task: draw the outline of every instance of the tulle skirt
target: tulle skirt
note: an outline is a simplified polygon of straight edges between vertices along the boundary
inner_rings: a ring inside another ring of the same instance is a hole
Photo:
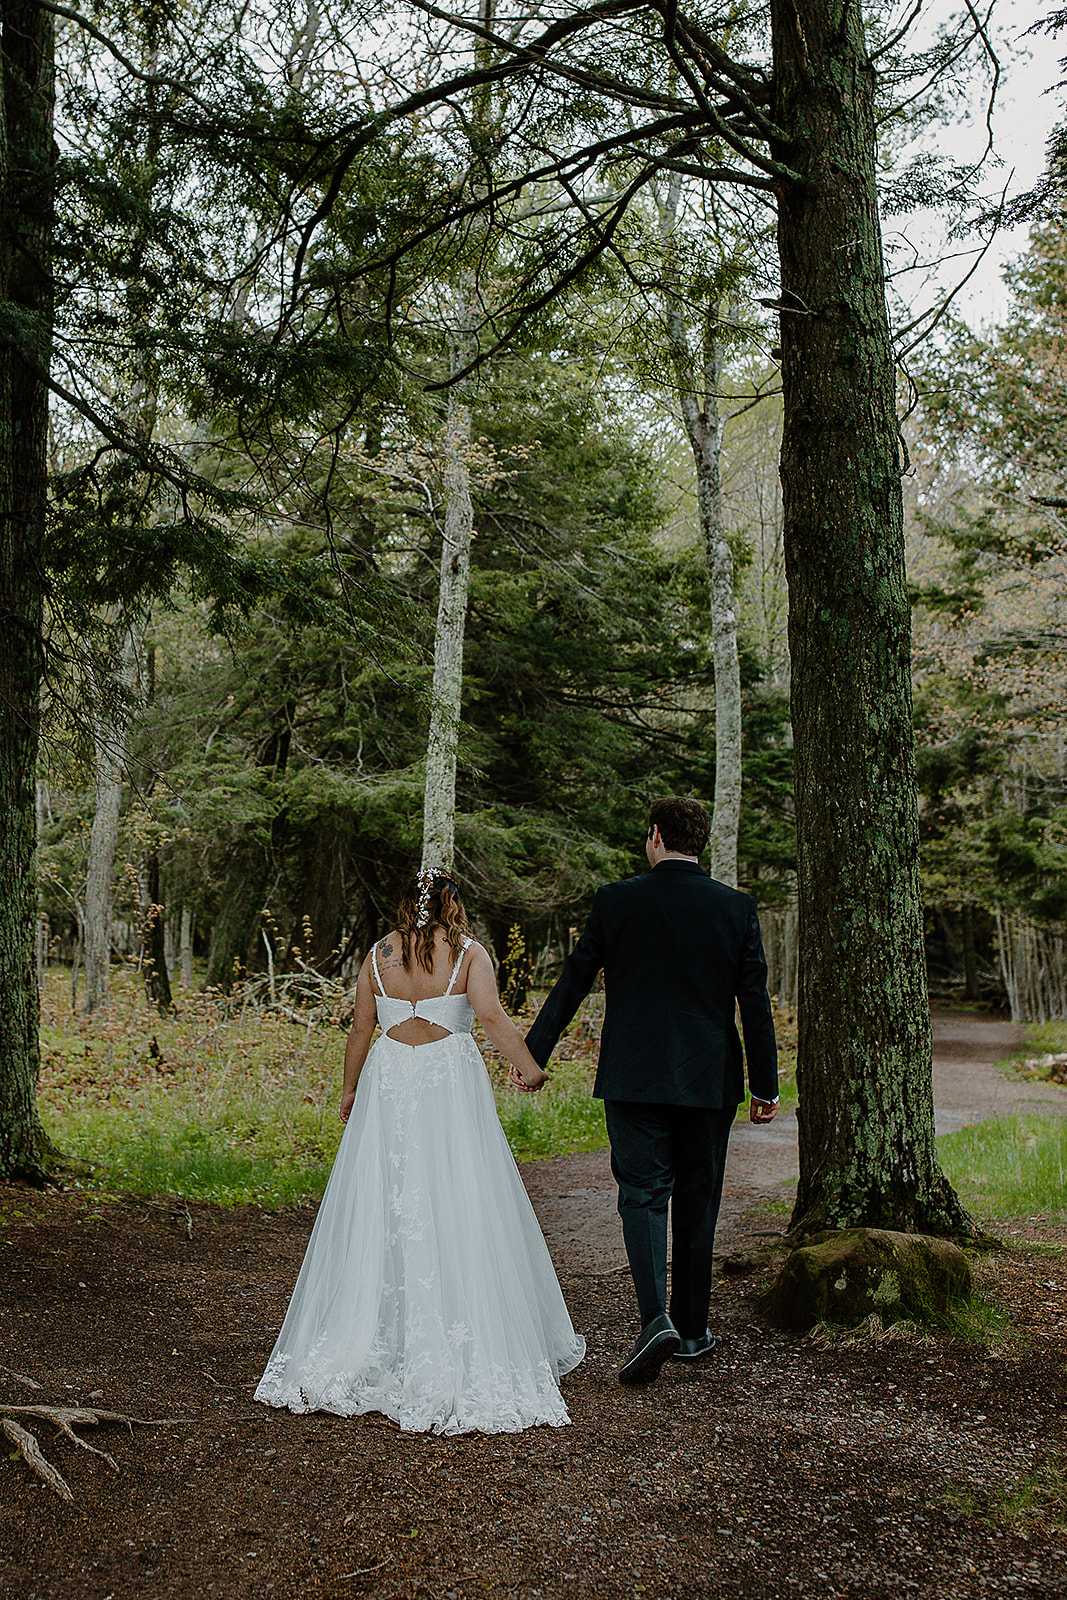
[[[536,1424],[564,1425],[570,1420],[557,1380],[581,1361],[586,1344],[572,1327],[548,1250],[499,1122],[484,1062],[470,1033],[459,1033],[413,1048],[382,1035],[371,1049],[283,1325],[255,1398],[299,1412],[319,1410],[345,1415],[379,1411],[408,1430],[448,1433],[517,1431]]]

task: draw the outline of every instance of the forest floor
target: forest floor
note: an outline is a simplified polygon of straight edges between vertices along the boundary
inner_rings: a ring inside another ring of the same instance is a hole
[[[80,1430],[87,1441],[112,1452],[117,1471],[38,1422],[30,1426],[74,1493],[68,1506],[16,1457],[0,1463],[0,1594],[31,1600],[105,1600],[182,1595],[307,1600],[590,1596],[599,1600],[936,1595],[1067,1596],[1067,1224],[1040,1217],[998,1218],[1003,1248],[975,1260],[980,1292],[998,1310],[981,1337],[795,1336],[769,1330],[754,1305],[760,1270],[722,1271],[712,1300],[715,1357],[693,1371],[671,1363],[649,1389],[622,1390],[615,1375],[637,1332],[606,1153],[534,1162],[523,1169],[588,1357],[563,1383],[574,1426],[490,1437],[405,1435],[379,1417],[290,1416],[252,1402],[314,1219],[312,1206],[276,1212],[0,1189],[0,1400],[9,1405],[100,1405],[148,1424]],[[939,1020],[935,1090],[941,1128],[1021,1110],[1064,1110],[1067,1090],[1005,1078],[993,1064],[1020,1039],[1008,1026],[958,1016]],[[719,1245],[725,1268],[742,1267],[783,1232],[795,1170],[795,1119],[784,1115],[768,1129],[735,1129]]]

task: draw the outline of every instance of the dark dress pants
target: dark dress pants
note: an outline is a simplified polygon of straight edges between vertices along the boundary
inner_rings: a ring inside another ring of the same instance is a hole
[[[611,1147],[611,1168],[619,1189],[618,1206],[628,1260],[636,1291],[642,1328],[667,1309],[667,1212],[670,1203],[672,1252],[670,1316],[682,1338],[701,1338],[707,1327],[715,1230],[720,1202],[729,1135],[737,1106],[713,1109],[605,1100],[606,1123]]]

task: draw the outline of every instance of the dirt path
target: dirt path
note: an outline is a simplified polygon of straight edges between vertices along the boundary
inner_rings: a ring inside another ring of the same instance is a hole
[[[943,1012],[933,1016],[935,1125],[939,1135],[973,1122],[1046,1108],[1067,1111],[1067,1093],[1058,1086],[1017,1081],[998,1068],[997,1063],[1017,1050],[1025,1038],[1025,1028],[964,1013]],[[626,1270],[607,1151],[531,1163],[525,1170],[527,1185],[556,1260],[567,1262],[573,1270],[602,1274]],[[766,1128],[740,1123],[733,1129],[717,1239],[720,1256],[751,1242],[752,1228],[749,1218],[754,1206],[786,1205],[792,1198],[798,1175],[796,1114],[784,1113]]]
[[[634,1335],[632,1292],[622,1263],[606,1156],[539,1163],[526,1169],[576,1324],[588,1337],[588,1359],[564,1382],[573,1427],[454,1439],[402,1434],[378,1417],[344,1419],[273,1412],[251,1400],[306,1246],[313,1208],[271,1214],[39,1194],[0,1186],[0,1401],[96,1404],[165,1423],[86,1436],[113,1452],[117,1471],[38,1424],[34,1431],[75,1494],[68,1508],[5,1451],[0,1458],[0,1595],[15,1600],[358,1600],[726,1600],[894,1600],[915,1595],[961,1600],[1007,1595],[1049,1600],[1067,1595],[1064,1484],[1067,1479],[1067,1227],[1020,1222],[1014,1249],[977,1264],[1005,1322],[996,1338],[823,1343],[768,1330],[752,1303],[753,1278],[722,1277],[713,1298],[714,1358],[693,1372],[671,1363],[649,1390],[621,1390],[614,1374]],[[760,1204],[787,1193],[796,1153],[785,1117],[770,1130],[736,1130],[723,1241],[783,1227],[784,1217]],[[956,1036],[954,1021],[938,1055],[941,1111],[962,1118],[1030,1096],[1029,1086],[1004,1086],[981,1053],[1002,1048],[1004,1034]]]

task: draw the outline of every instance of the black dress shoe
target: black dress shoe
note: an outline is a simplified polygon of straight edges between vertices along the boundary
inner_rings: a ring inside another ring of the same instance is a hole
[[[618,1375],[620,1383],[638,1385],[651,1382],[656,1378],[665,1361],[680,1348],[681,1340],[670,1318],[664,1313],[655,1318],[643,1329],[630,1358],[621,1368]]]
[[[715,1344],[715,1338],[708,1329],[703,1336],[692,1339],[681,1339],[679,1347],[673,1354],[674,1360],[692,1363],[698,1362],[710,1354]]]

